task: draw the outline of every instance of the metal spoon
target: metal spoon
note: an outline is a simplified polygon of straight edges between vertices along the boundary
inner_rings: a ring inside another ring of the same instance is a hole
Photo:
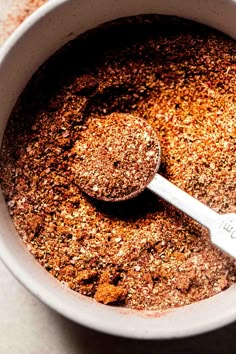
[[[208,229],[209,231],[212,243],[214,244],[230,255],[236,257],[236,213],[220,214],[214,211],[210,208],[185,192],[157,173],[152,181],[146,186],[149,190],[161,197],[170,203]]]
[[[157,174],[161,160],[161,149],[159,140],[156,135],[156,142],[158,157],[157,162],[152,171],[148,171],[149,175],[147,179],[147,186],[140,186],[140,189],[129,195],[125,195],[115,199],[104,196],[104,199],[100,195],[99,199],[112,202],[123,201],[131,198],[142,192],[145,187],[171,204],[189,216],[208,229],[209,231],[212,243],[214,244],[230,255],[236,258],[236,213],[224,214],[219,214],[182,190],[176,186],[159,174]],[[150,132],[150,126],[146,121],[142,120],[142,128]],[[91,195],[90,191],[83,186],[83,191],[96,199],[96,195]],[[116,116],[124,117],[124,114],[117,113]],[[138,119],[140,122],[140,117],[133,117],[133,119]]]

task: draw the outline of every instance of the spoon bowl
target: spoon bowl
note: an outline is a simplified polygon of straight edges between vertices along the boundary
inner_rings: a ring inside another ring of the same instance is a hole
[[[99,200],[110,202],[118,202],[127,200],[135,197],[146,189],[147,185],[152,181],[161,164],[161,146],[157,135],[154,129],[143,119],[134,115],[114,112],[110,115],[88,119],[87,124],[87,129],[82,131],[73,149],[74,158],[73,173],[76,177],[75,182],[88,195]]]

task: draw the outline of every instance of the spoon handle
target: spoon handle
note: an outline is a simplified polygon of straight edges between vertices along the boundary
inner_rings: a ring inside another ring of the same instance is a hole
[[[212,225],[216,222],[219,217],[219,214],[215,212],[211,209],[199,201],[182,190],[160,175],[156,174],[152,181],[151,181],[147,187],[150,190],[155,194],[156,194],[173,205],[207,228],[210,229]]]
[[[214,211],[170,182],[160,175],[156,174],[153,180],[149,184],[147,188],[173,205],[207,228],[210,232],[211,241],[217,246],[230,255],[236,258],[236,214],[219,214]]]

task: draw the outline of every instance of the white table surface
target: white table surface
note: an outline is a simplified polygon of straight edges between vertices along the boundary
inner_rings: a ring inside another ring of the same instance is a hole
[[[206,353],[222,354],[227,353],[236,353],[236,323],[211,333],[191,338],[169,341],[142,341],[125,339],[102,334],[75,324],[59,315],[40,302],[27,291],[10,273],[0,261],[0,354],[116,354],[155,354],[159,353],[164,354],[179,353],[183,354]],[[2,29],[6,30],[6,21],[8,12],[19,11],[19,1],[13,0],[0,0],[0,44],[5,38]],[[19,0],[22,7],[26,0]],[[11,28],[13,24],[8,24]]]

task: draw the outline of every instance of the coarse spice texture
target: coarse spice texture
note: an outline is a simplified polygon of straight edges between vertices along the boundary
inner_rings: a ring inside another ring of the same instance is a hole
[[[148,184],[153,178],[159,166],[161,155],[160,145],[156,134],[153,128],[143,119],[129,114],[119,113],[114,113],[100,118],[90,118],[86,124],[87,128],[81,133],[72,150],[74,153],[74,162],[72,169],[75,176],[75,183],[85,192],[89,195],[100,200],[111,201],[122,201],[136,196],[145,189]]]
[[[83,35],[63,48],[44,65],[33,78],[18,102],[9,122],[2,147],[0,167],[1,186],[16,228],[29,250],[42,266],[66,286],[82,294],[93,297],[102,303],[122,305],[130,308],[160,311],[189,304],[215,295],[236,282],[236,262],[211,245],[208,231],[159,198],[146,191],[134,199],[123,202],[113,203],[98,201],[81,192],[72,169],[75,162],[74,150],[79,138],[87,128],[87,122],[115,113],[126,113],[141,117],[149,123],[157,134],[162,146],[162,159],[160,173],[181,188],[218,212],[227,213],[236,211],[236,166],[235,162],[236,150],[236,45],[233,40],[207,27],[176,18],[153,16],[140,16],[133,18],[119,20],[102,26]]]

